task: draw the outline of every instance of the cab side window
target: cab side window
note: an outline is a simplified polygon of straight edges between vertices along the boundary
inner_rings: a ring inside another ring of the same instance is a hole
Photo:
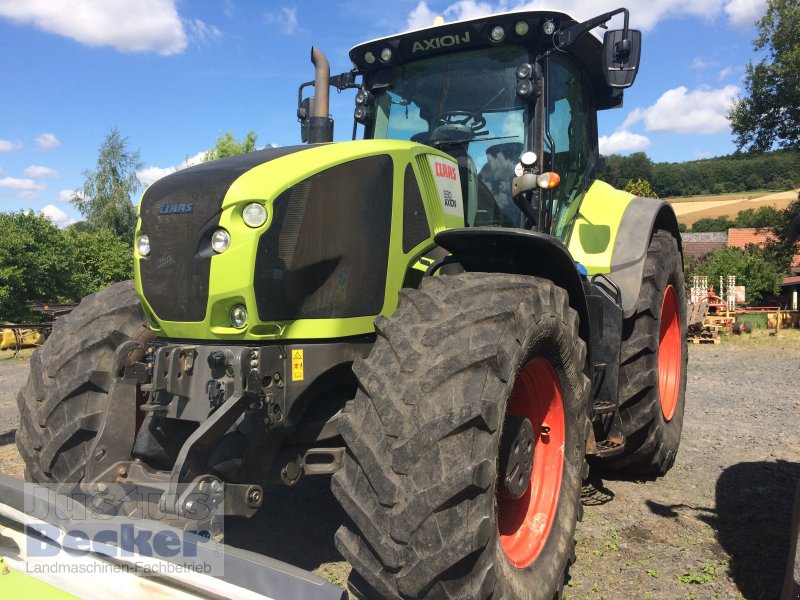
[[[593,115],[589,96],[591,88],[582,70],[565,55],[555,54],[549,58],[548,100],[549,136],[545,136],[545,164],[547,169],[556,171],[561,176],[561,184],[553,191],[552,224],[552,234],[563,240],[568,236],[585,188],[584,179],[590,166],[590,160],[596,150],[593,143]]]

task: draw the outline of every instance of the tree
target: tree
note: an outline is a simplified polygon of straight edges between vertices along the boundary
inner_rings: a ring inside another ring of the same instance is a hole
[[[745,228],[770,228],[779,227],[784,224],[785,217],[783,212],[771,206],[763,206],[758,208],[739,211],[734,222],[734,227]]]
[[[777,266],[783,273],[789,273],[791,263],[794,256],[800,252],[800,193],[798,199],[794,201],[785,209],[779,212],[779,218],[772,228],[774,238],[768,241],[764,249],[765,254],[771,262]]]
[[[94,233],[84,232],[71,228],[66,233],[66,237],[74,256],[75,267],[73,273],[76,292],[79,298],[95,292],[114,283],[133,278],[133,252],[131,245],[106,229]]]
[[[640,178],[636,180],[629,180],[625,187],[625,191],[641,197],[652,198],[657,198],[659,197],[654,190],[653,190],[649,181]]]
[[[257,134],[251,130],[246,135],[244,141],[239,141],[233,136],[232,132],[228,131],[223,135],[221,135],[217,138],[215,146],[207,152],[204,158],[204,162],[223,158],[253,151],[256,149]]]
[[[705,218],[699,219],[693,223],[691,230],[693,232],[722,232],[734,227],[735,223],[726,216],[722,216],[714,218]]]
[[[139,151],[128,151],[127,140],[115,127],[106,137],[100,148],[96,170],[83,172],[85,178],[82,190],[78,190],[71,201],[86,219],[88,230],[95,231],[108,229],[127,242],[132,243],[137,217],[130,197],[141,187],[135,172],[143,167]]]
[[[729,113],[736,145],[740,149],[745,148],[757,151],[767,151],[776,144],[786,149],[800,150],[800,4],[795,0],[768,0],[767,12],[757,24],[758,36],[752,45],[756,51],[766,51],[767,56],[754,65],[751,61],[746,68],[745,87],[746,95],[736,100]]]
[[[698,262],[691,265],[691,272],[687,270],[686,279],[690,282],[693,275],[703,275],[708,277],[709,282],[717,282],[721,276],[735,275],[737,285],[745,285],[748,303],[755,304],[762,302],[766,296],[778,293],[779,285],[783,278],[783,272],[774,264],[770,260],[766,251],[751,245],[745,250],[734,247],[728,247],[712,252],[701,258]]]
[[[4,232],[0,237],[0,321],[30,321],[36,317],[25,305],[26,301],[45,301],[70,302],[79,298],[73,275],[76,266],[73,253],[62,231],[48,218],[40,214],[18,212],[14,213],[0,213],[0,231]]]
[[[621,189],[631,180],[642,179],[648,181],[653,181],[653,164],[650,158],[643,152],[637,152],[628,156],[612,155],[602,157],[598,177],[614,187]]]

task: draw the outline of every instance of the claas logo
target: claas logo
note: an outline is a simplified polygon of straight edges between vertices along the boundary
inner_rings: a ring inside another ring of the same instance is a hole
[[[436,176],[453,180],[457,179],[456,169],[452,165],[444,163],[436,162],[435,165],[435,172]]]

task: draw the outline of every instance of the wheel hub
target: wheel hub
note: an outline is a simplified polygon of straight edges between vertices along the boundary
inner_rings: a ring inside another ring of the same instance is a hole
[[[521,498],[528,487],[533,466],[534,442],[534,435],[532,423],[527,417],[516,415],[507,415],[504,423],[501,441],[500,455],[499,488],[498,492],[502,497],[515,500]]]

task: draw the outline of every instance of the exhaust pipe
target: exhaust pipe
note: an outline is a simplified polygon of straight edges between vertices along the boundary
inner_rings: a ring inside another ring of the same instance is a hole
[[[308,139],[309,143],[324,143],[333,141],[333,121],[328,117],[329,111],[330,68],[328,59],[320,49],[312,46],[311,55],[311,61],[315,67],[315,95],[311,104],[311,116],[309,120]]]

